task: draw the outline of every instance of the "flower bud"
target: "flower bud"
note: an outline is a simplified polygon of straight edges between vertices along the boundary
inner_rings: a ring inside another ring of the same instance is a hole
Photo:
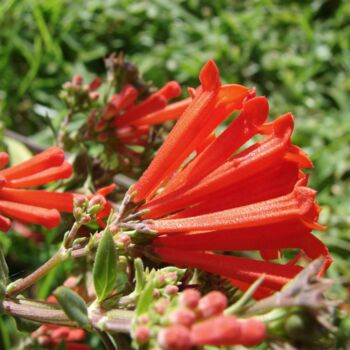
[[[119,242],[124,246],[126,247],[130,245],[131,241],[131,239],[129,235],[124,233],[125,234],[121,234],[118,238],[118,242]]]
[[[142,326],[138,326],[135,331],[135,337],[136,341],[140,344],[143,344],[147,342],[150,338],[151,334],[150,330],[147,326],[141,325]]]
[[[106,204],[106,200],[103,196],[99,195],[94,195],[92,199],[89,202],[88,210],[89,214],[95,214],[104,208],[105,202]]]
[[[223,346],[228,346],[238,344],[237,341],[240,335],[240,324],[236,317],[232,316],[226,316],[222,315],[217,317],[206,320],[196,324],[191,328],[191,338],[194,345],[200,346],[204,345]]]
[[[94,101],[98,100],[100,96],[99,92],[95,91],[91,92],[89,94],[90,99]]]
[[[178,292],[179,288],[177,286],[173,285],[167,285],[164,290],[165,290],[165,293],[169,295],[176,295]]]
[[[198,310],[203,318],[207,318],[222,313],[227,306],[228,303],[227,298],[224,294],[218,291],[212,291],[200,299],[198,306]]]
[[[85,207],[85,206],[87,202],[87,200],[85,196],[81,195],[76,195],[74,198],[74,205],[75,207],[79,207],[80,208]]]
[[[81,75],[75,75],[72,80],[72,83],[77,86],[81,86],[83,82],[83,79]]]
[[[241,320],[240,319],[241,331],[239,338],[239,342],[238,344],[249,347],[255,346],[261,343],[266,340],[267,336],[266,325],[262,322],[256,319],[252,318],[251,319]]]
[[[170,302],[168,299],[163,299],[165,298],[158,300],[156,304],[154,305],[155,311],[159,314],[163,314],[165,313],[168,306],[169,306]]]
[[[147,324],[149,321],[149,316],[147,314],[144,314],[140,315],[137,319],[138,323],[141,324]]]
[[[172,324],[178,324],[182,325],[186,327],[190,327],[195,321],[196,317],[195,313],[191,310],[187,308],[179,308],[170,314],[170,320]]]
[[[187,289],[183,291],[180,296],[179,301],[181,305],[187,307],[191,309],[196,308],[201,297],[201,295],[199,291],[195,289]]]
[[[161,347],[166,350],[187,350],[191,348],[191,340],[190,331],[185,327],[181,325],[174,325],[160,331],[158,335],[158,342]]]
[[[92,219],[90,215],[88,214],[84,214],[81,218],[80,220],[82,224],[86,224],[90,223]]]

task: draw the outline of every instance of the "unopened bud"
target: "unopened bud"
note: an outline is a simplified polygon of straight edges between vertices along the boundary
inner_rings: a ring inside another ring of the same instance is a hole
[[[170,320],[172,324],[179,324],[184,326],[189,327],[194,323],[196,319],[196,315],[195,314],[192,310],[185,308],[179,308],[170,314]]]
[[[154,288],[153,293],[152,293],[154,298],[159,298],[160,296],[160,292],[158,288]]]
[[[113,236],[114,233],[115,234],[119,232],[119,226],[115,224],[113,224],[109,226],[109,229]]]
[[[86,224],[90,223],[92,219],[90,215],[88,214],[86,214],[82,216],[80,220],[82,224]]]
[[[191,338],[190,331],[185,327],[181,325],[174,325],[160,331],[158,335],[158,342],[161,347],[166,350],[187,350],[191,348]]]
[[[199,291],[195,289],[185,289],[181,294],[179,300],[181,305],[182,305],[191,309],[192,309],[196,308],[201,297],[201,295]]]
[[[267,336],[266,326],[263,322],[253,318],[250,319],[240,320],[241,328],[240,336],[239,337],[238,344],[248,347],[256,346],[266,340]]]
[[[76,195],[74,198],[74,206],[77,207],[84,207],[86,205],[87,201],[86,197],[85,197],[82,195]]]
[[[175,272],[168,272],[167,274],[166,272],[165,279],[166,283],[170,283],[169,284],[176,282],[178,277],[177,278],[177,273]]]
[[[137,320],[139,324],[147,324],[149,321],[149,316],[147,314],[143,314],[139,316]]]
[[[83,79],[81,75],[75,75],[72,80],[73,84],[79,86],[81,86],[83,82]]]
[[[157,301],[158,302],[154,305],[155,311],[159,314],[164,314],[170,303],[171,302],[167,299],[161,299]]]
[[[76,220],[80,220],[81,217],[83,213],[83,209],[80,207],[76,207],[78,208],[74,208],[73,211],[73,215]]]
[[[228,346],[238,344],[238,340],[240,335],[240,324],[236,317],[232,316],[219,316],[195,324],[191,329],[191,337],[194,345],[201,346],[205,345],[222,346]]]
[[[131,239],[128,234],[121,234],[118,238],[118,243],[122,244],[125,247],[129,246],[131,242]]]
[[[89,93],[89,98],[94,101],[98,100],[100,96],[99,92],[95,91],[93,91]]]
[[[173,285],[167,285],[164,290],[165,290],[165,293],[169,295],[176,295],[178,293],[179,289],[177,286]]]
[[[211,317],[215,315],[222,313],[227,306],[228,303],[227,298],[224,294],[218,291],[213,291],[202,297],[198,304],[198,309],[202,317],[205,318]]]
[[[150,330],[147,326],[141,325],[142,326],[138,326],[135,331],[135,337],[136,341],[140,344],[143,344],[147,342],[150,338],[151,334]]]
[[[95,195],[89,202],[88,211],[90,214],[95,214],[99,211],[103,209],[106,202],[105,198],[103,196],[99,195]]]

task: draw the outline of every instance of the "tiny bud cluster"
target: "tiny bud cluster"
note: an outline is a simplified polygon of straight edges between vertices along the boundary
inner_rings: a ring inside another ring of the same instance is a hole
[[[159,298],[150,308],[149,314],[142,314],[136,319],[135,340],[138,345],[148,344],[166,350],[188,350],[193,347],[209,345],[216,346],[230,346],[234,345],[253,346],[258,345],[267,339],[267,332],[265,324],[256,318],[240,319],[234,316],[225,315],[224,312],[228,305],[227,297],[222,293],[218,291],[213,291],[202,297],[199,291],[195,289],[187,289],[180,293],[175,293],[167,293],[168,295]],[[163,289],[166,291],[170,289],[175,292],[174,285],[168,285]],[[154,292],[153,297],[159,297]],[[160,283],[159,275],[157,282]]]

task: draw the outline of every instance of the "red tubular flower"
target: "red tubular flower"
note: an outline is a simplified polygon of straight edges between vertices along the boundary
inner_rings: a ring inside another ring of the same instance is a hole
[[[286,264],[218,254],[223,251],[259,251],[265,260],[277,259],[281,250],[294,249],[303,251],[311,260],[321,255],[327,258],[321,274],[331,262],[327,248],[312,233],[312,229],[325,229],[317,223],[320,209],[315,202],[315,191],[307,187],[307,178],[300,169],[313,166],[306,154],[290,142],[294,124],[293,117],[289,112],[270,123],[265,123],[269,112],[267,98],[257,97],[246,88],[238,85],[221,85],[217,69],[213,61],[209,61],[200,74],[201,86],[195,91],[191,90],[193,101],[180,118],[147,170],[132,189],[134,203],[139,206],[140,223],[125,223],[126,227],[152,231],[159,235],[153,242],[154,252],[166,263],[197,268],[228,278],[237,287],[244,290],[261,275],[266,275],[255,297],[264,297],[280,289],[294,277],[302,268],[296,265],[297,258]],[[212,135],[216,127],[236,110],[240,113],[219,136]],[[261,135],[260,140],[244,148],[245,144],[257,134]]]
[[[72,168],[70,164],[64,160],[64,152],[60,148],[52,147],[28,160],[19,164],[0,171],[0,179],[2,179],[0,187],[0,213],[23,222],[43,225],[49,229],[58,225],[60,221],[60,211],[67,212],[72,212],[73,208],[73,193],[68,193],[50,192],[42,190],[27,190],[22,188],[41,185],[54,181],[70,177],[72,173]],[[10,227],[11,223],[9,219],[0,215],[0,230],[7,231]],[[0,159],[1,167],[7,163],[8,157],[6,153],[0,153]]]
[[[139,154],[130,148],[132,146],[141,146],[146,147],[148,143],[148,137],[151,126],[171,120],[175,120],[181,115],[191,102],[191,97],[187,99],[167,105],[170,100],[179,96],[181,92],[181,87],[176,81],[170,81],[162,88],[141,102],[137,103],[139,92],[133,85],[126,85],[120,93],[112,96],[106,106],[101,112],[102,119],[96,122],[94,121],[95,115],[92,116],[92,122],[94,133],[97,133],[97,139],[103,142],[112,142],[119,153],[124,155],[135,163],[139,163]]]

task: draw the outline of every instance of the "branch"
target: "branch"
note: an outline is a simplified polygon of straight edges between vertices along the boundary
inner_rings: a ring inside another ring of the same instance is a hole
[[[8,315],[25,319],[36,322],[61,326],[75,327],[79,327],[77,323],[69,319],[62,309],[60,309],[57,304],[45,304],[38,302],[19,299],[14,299],[6,298],[3,302],[4,311]],[[96,329],[101,330],[101,325],[104,332],[113,333],[130,333],[131,322],[133,315],[133,311],[123,310],[115,310],[108,312],[99,310],[98,312],[93,312],[90,318],[91,325]]]

